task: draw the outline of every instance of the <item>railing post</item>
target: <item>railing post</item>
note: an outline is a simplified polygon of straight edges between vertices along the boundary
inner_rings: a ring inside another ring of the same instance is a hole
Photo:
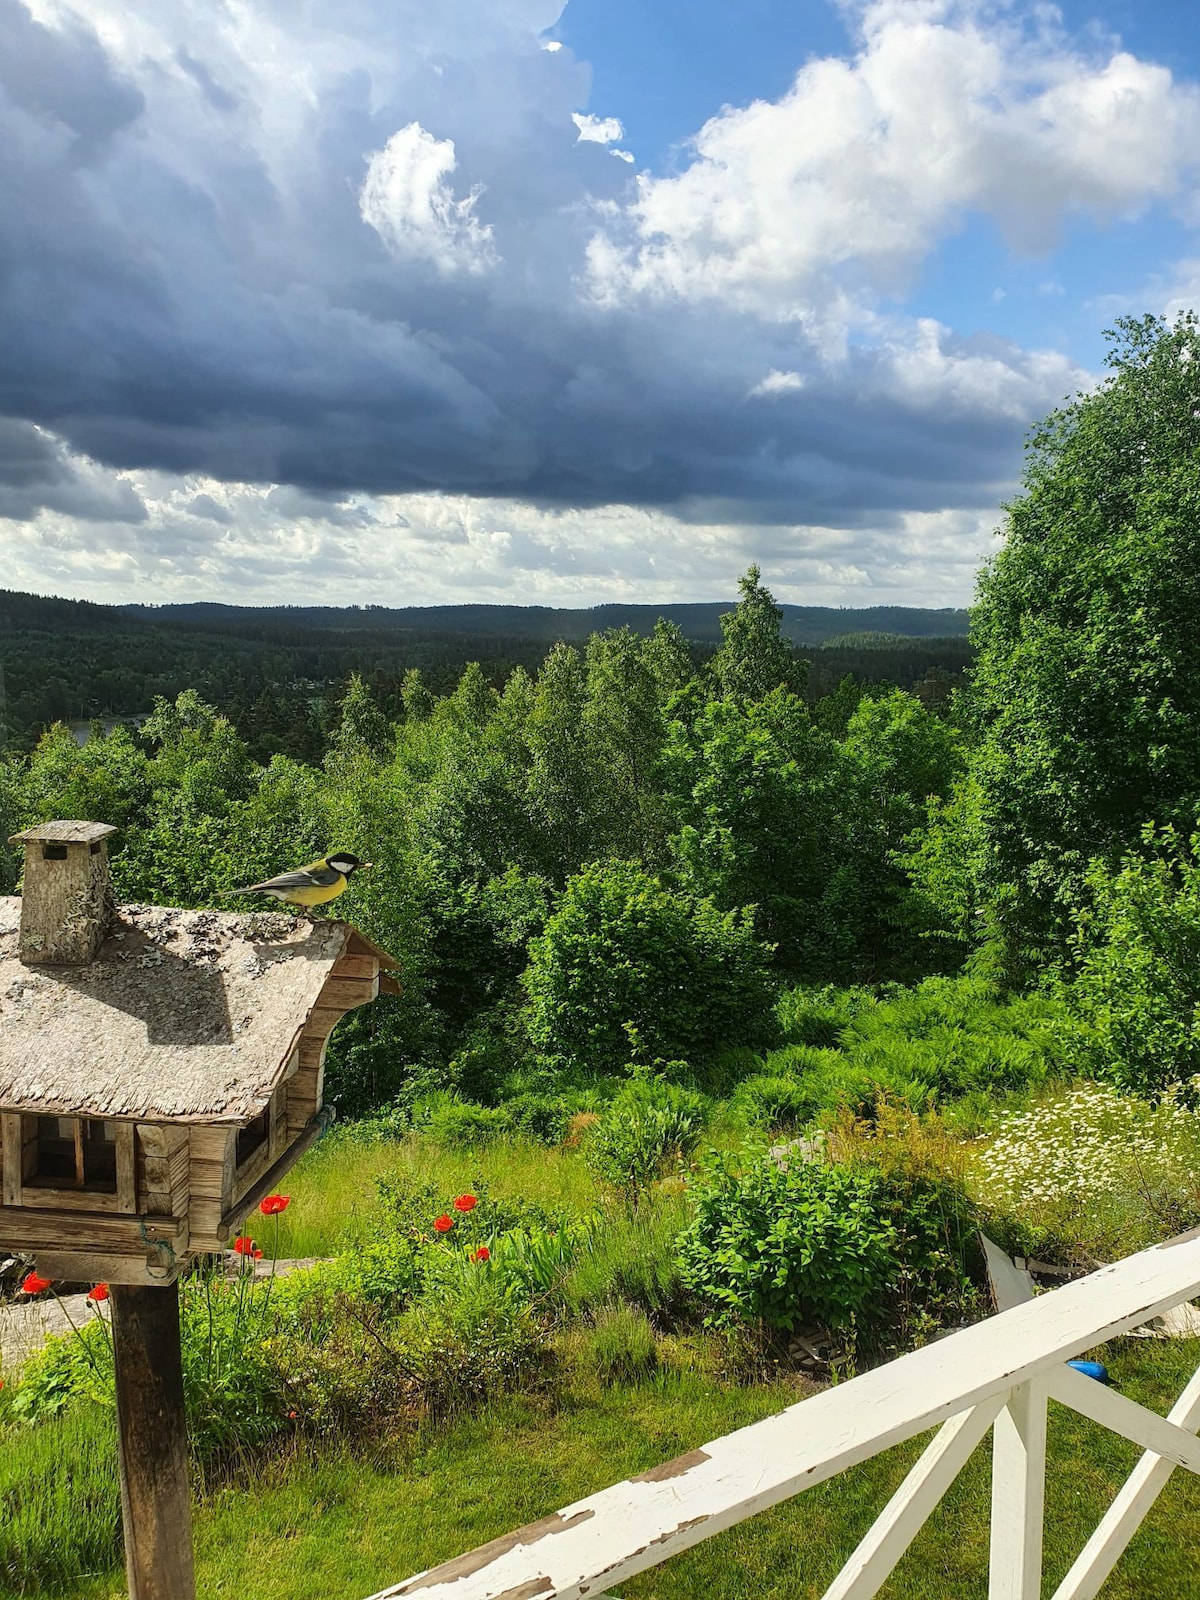
[[[1047,1393],[1044,1379],[1034,1378],[1014,1388],[993,1426],[993,1447],[989,1600],[1040,1600],[1045,1482]]]

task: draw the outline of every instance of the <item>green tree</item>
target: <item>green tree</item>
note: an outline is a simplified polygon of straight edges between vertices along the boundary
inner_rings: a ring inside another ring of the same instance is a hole
[[[1160,318],[1121,319],[1110,336],[1109,379],[1051,414],[1031,435],[1023,492],[1008,508],[1006,544],[982,579],[971,631],[979,651],[971,699],[982,741],[975,764],[982,799],[976,818],[984,838],[973,850],[986,875],[982,888],[986,910],[1013,972],[1029,971],[1042,957],[1063,955],[1093,857],[1114,863],[1148,820],[1189,822],[1200,791],[1200,332],[1194,312],[1169,325]]]
[[[753,564],[739,581],[740,600],[734,610],[719,618],[724,641],[711,662],[711,671],[724,697],[755,702],[780,687],[803,694],[806,669],[782,634],[782,610],[762,582],[759,566]]]
[[[539,1048],[596,1071],[622,1071],[630,1060],[629,1024],[649,1056],[701,1063],[726,1044],[760,1044],[770,1026],[769,951],[755,938],[750,913],[718,910],[712,902],[674,891],[633,863],[595,863],[570,880],[542,936],[531,941],[526,983],[530,1037]]]
[[[351,675],[339,708],[339,718],[332,742],[333,751],[345,756],[361,749],[378,758],[388,754],[392,741],[392,729],[365,680],[357,673]]]
[[[779,688],[758,702],[720,698],[696,708],[685,695],[677,701],[663,763],[677,823],[669,844],[682,883],[697,895],[711,896],[722,909],[756,905],[760,935],[778,945],[781,965],[804,970],[821,954],[814,919],[830,874],[835,820],[838,814],[838,753],[835,741],[815,727],[804,702]]]
[[[1123,1089],[1156,1098],[1174,1084],[1189,1104],[1200,1102],[1200,833],[1182,837],[1172,825],[1158,830],[1151,825],[1143,829],[1140,854],[1127,856],[1115,874],[1096,862],[1091,871],[1091,903],[1080,913],[1073,941],[1079,971],[1065,992],[1074,1010],[1088,1024],[1094,1071]]]

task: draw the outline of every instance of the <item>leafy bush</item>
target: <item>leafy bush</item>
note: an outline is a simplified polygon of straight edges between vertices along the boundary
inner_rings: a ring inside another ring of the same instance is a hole
[[[703,1096],[655,1078],[639,1077],[628,1083],[609,1104],[599,1121],[590,1131],[585,1143],[585,1159],[598,1176],[618,1191],[632,1208],[649,1185],[676,1165],[696,1146],[707,1115]]]
[[[532,1091],[508,1098],[503,1105],[512,1127],[529,1138],[547,1145],[559,1145],[566,1137],[571,1119],[578,1108],[578,1097]]]
[[[634,1025],[649,1056],[703,1061],[727,1043],[754,1044],[762,1040],[771,1020],[767,948],[754,937],[751,912],[719,912],[712,902],[673,891],[633,863],[615,862],[590,865],[569,881],[542,937],[532,940],[525,982],[529,998],[528,1030],[536,1047],[577,1060],[594,1071],[620,1072],[630,1061],[626,1024]]]
[[[1147,826],[1141,836],[1148,858],[1129,857],[1114,875],[1095,865],[1090,876],[1091,906],[1080,915],[1072,945],[1080,967],[1066,998],[1089,1029],[1088,1054],[1093,1071],[1123,1089],[1157,1098],[1172,1084],[1182,1085],[1185,1099],[1200,1100],[1200,832],[1185,843],[1174,828]]]
[[[842,988],[827,985],[819,987],[798,987],[786,990],[779,998],[776,1005],[776,1019],[787,1043],[820,1047],[837,1047],[843,1029],[862,1011],[875,1004],[875,998],[869,990],[860,988]]]
[[[1099,1262],[1116,1259],[1200,1223],[1200,1114],[1166,1099],[1156,1106],[1100,1084],[1054,1090],[1028,1110],[1003,1117],[993,1138],[976,1155],[969,1174],[973,1191],[989,1211],[989,1231],[1014,1252],[1090,1269]]]
[[[769,1130],[783,1130],[807,1125],[813,1115],[813,1098],[807,1085],[793,1078],[758,1074],[744,1080],[735,1091],[730,1103],[734,1115],[753,1127]]]
[[[513,1132],[513,1120],[505,1107],[495,1108],[447,1098],[430,1110],[423,1126],[430,1140],[449,1149],[474,1149]]]
[[[961,1299],[966,1283],[961,1247],[963,1206],[951,1181],[919,1171],[885,1172],[868,1165],[794,1161],[785,1166],[769,1158],[753,1161],[741,1175],[715,1165],[698,1197],[696,1218],[679,1243],[684,1280],[708,1306],[711,1323],[756,1319],[785,1332],[812,1320],[836,1332],[857,1328],[880,1333],[922,1311],[933,1318]]]
[[[588,1340],[588,1350],[592,1364],[602,1384],[634,1383],[648,1376],[657,1367],[657,1349],[654,1332],[644,1312],[619,1303],[599,1312]]]

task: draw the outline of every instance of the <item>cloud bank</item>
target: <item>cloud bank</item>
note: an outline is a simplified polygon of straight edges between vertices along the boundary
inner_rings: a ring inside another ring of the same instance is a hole
[[[1029,422],[1087,379],[1069,359],[904,315],[901,303],[926,257],[971,214],[989,217],[1017,251],[1046,251],[1069,219],[1129,220],[1153,204],[1194,206],[1200,95],[1157,64],[1071,41],[1046,7],[1022,21],[1009,6],[936,0],[877,0],[847,9],[856,33],[847,56],[808,62],[780,101],[724,109],[703,126],[670,174],[635,171],[619,120],[590,109],[587,66],[541,40],[562,9],[552,0],[87,0],[0,0],[0,520],[9,583],[131,588],[302,598],[319,581],[357,592],[376,568],[391,599],[528,593],[531,599],[710,593],[753,554],[806,592],[962,600]]]

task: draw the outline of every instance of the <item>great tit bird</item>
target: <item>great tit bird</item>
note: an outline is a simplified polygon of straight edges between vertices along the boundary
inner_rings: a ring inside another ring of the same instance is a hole
[[[254,893],[266,895],[281,901],[304,907],[311,907],[331,901],[343,893],[352,874],[371,865],[346,852],[335,852],[326,857],[255,884],[226,892],[230,894]]]

